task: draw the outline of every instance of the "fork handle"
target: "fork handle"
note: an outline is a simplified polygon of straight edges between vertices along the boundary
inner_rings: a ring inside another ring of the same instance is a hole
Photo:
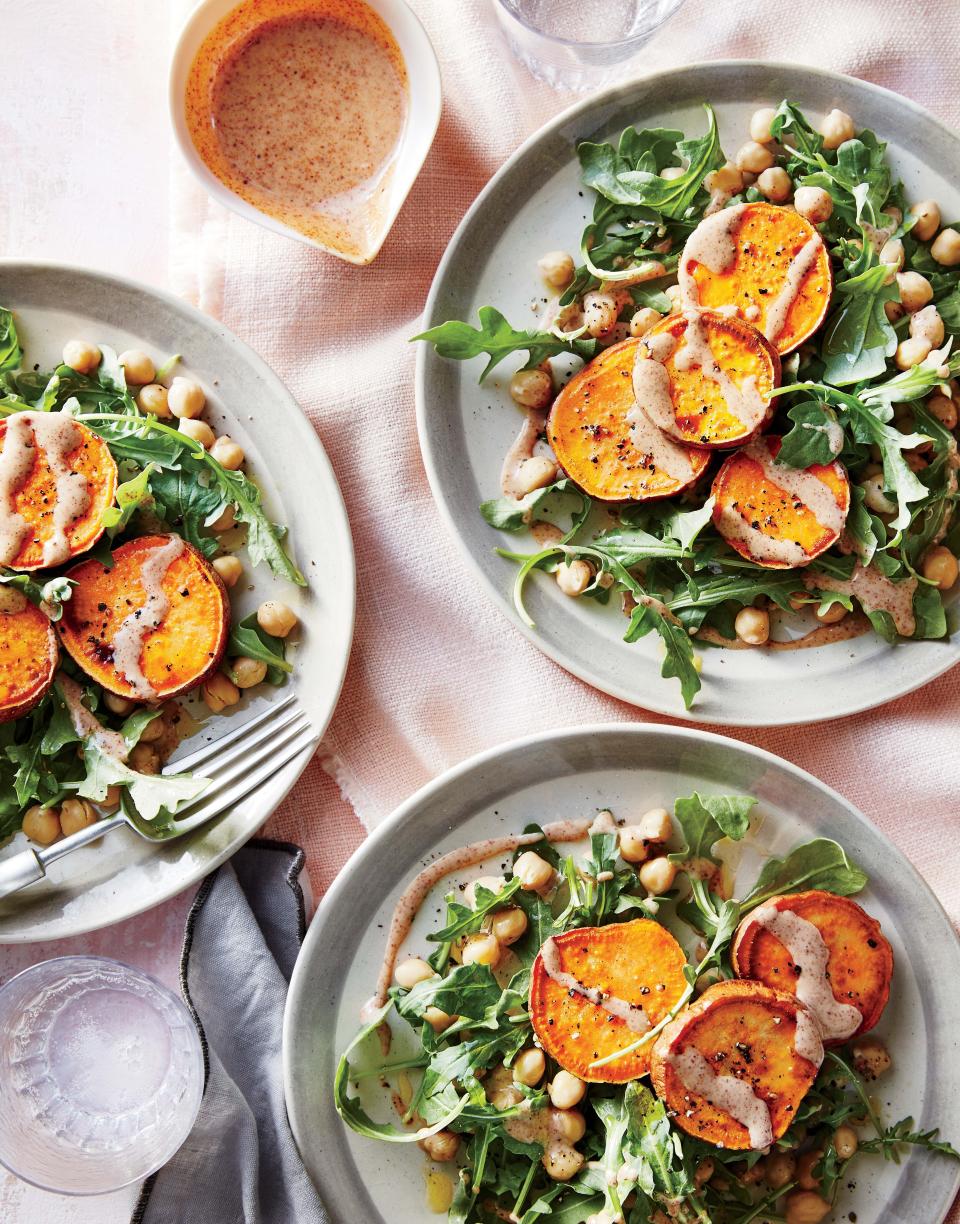
[[[124,817],[119,814],[95,823],[38,851],[30,847],[0,863],[0,899],[45,878],[47,866],[77,849],[98,839],[111,830],[126,824]]]

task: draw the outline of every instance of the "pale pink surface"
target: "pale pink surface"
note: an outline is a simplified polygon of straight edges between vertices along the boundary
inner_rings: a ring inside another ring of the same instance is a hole
[[[375,265],[360,270],[261,230],[210,202],[188,176],[169,140],[165,109],[167,51],[188,4],[101,0],[0,0],[7,45],[5,108],[0,113],[0,162],[17,188],[0,198],[0,254],[57,259],[120,272],[181,292],[231,327],[270,362],[305,407],[333,461],[349,507],[358,556],[358,633],[344,695],[325,742],[325,760],[343,793],[315,761],[266,832],[304,845],[318,896],[363,835],[412,791],[459,759],[520,734],[594,720],[669,722],[600,695],[562,671],[511,628],[478,589],[434,513],[413,427],[413,335],[433,273],[454,227],[482,185],[523,138],[572,100],[532,80],[502,45],[487,0],[412,0],[440,54],[445,93],[444,118],[425,168]],[[858,0],[827,7],[786,0],[691,0],[641,55],[636,70],[656,70],[709,57],[771,57],[845,71],[904,92],[955,126],[960,123],[960,31],[954,0],[927,0],[922,17],[913,6]],[[835,787],[876,821],[924,873],[955,920],[960,916],[953,836],[960,792],[956,728],[960,711],[960,672],[955,671],[918,693],[865,715],[816,727],[730,734],[793,760]],[[54,945],[0,950],[0,978],[50,955],[88,949],[138,964],[175,983],[186,895],[106,933]],[[93,1201],[56,1199],[0,1175],[0,1220],[116,1224],[129,1217],[130,1193]]]

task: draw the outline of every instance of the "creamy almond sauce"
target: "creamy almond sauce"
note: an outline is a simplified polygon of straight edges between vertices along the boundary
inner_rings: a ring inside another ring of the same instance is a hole
[[[700,312],[690,310],[683,313],[687,326],[683,336],[683,342],[674,359],[675,368],[682,371],[699,368],[705,378],[717,385],[728,411],[744,426],[751,429],[762,420],[767,408],[757,389],[756,378],[752,375],[745,378],[740,386],[719,366],[710,346],[704,318]]]
[[[640,1035],[648,1032],[651,1026],[649,1018],[641,1005],[632,1003],[588,985],[563,969],[559,950],[554,939],[550,937],[542,946],[540,954],[544,970],[550,979],[565,990],[579,995],[600,1008],[607,1014],[624,1022],[629,1030]]]
[[[123,736],[104,727],[95,716],[82,702],[82,690],[74,680],[61,671],[57,674],[56,682],[65,702],[75,733],[83,739],[92,738],[106,754],[122,761],[127,760],[128,752]]]
[[[519,500],[527,491],[520,482],[520,472],[525,461],[533,457],[536,444],[546,428],[547,415],[545,411],[536,409],[527,409],[521,430],[505,456],[501,471],[501,490],[504,495]]]
[[[578,1155],[575,1148],[565,1139],[561,1130],[563,1121],[555,1115],[559,1112],[546,1108],[532,1109],[529,1101],[525,1101],[518,1116],[506,1120],[503,1124],[506,1132],[519,1142],[539,1144],[543,1146],[545,1155],[563,1156],[572,1159]]]
[[[858,561],[849,580],[840,579],[813,571],[807,571],[801,577],[805,587],[857,597],[866,612],[885,611],[890,615],[899,634],[905,637],[913,636],[916,626],[913,601],[919,580],[912,576],[895,583],[871,566],[865,567]]]
[[[696,638],[727,649],[740,650],[744,649],[751,650],[788,651],[815,648],[853,639],[869,631],[872,627],[868,619],[858,613],[851,613],[838,623],[826,625],[819,625],[803,636],[792,640],[776,640],[772,638],[760,647],[742,641],[725,638],[714,628],[706,625],[697,631]]]
[[[775,341],[784,329],[790,310],[799,296],[804,280],[816,263],[823,248],[822,238],[817,233],[807,241],[790,263],[782,288],[772,303],[766,307],[762,331],[768,340]]]
[[[362,0],[243,0],[209,33],[190,68],[185,99],[186,121],[195,148],[208,167],[227,187],[256,208],[356,262],[367,262],[380,232],[396,158],[408,111],[408,81],[404,58],[386,23]]]
[[[652,464],[680,484],[689,484],[695,472],[689,449],[671,439],[655,425],[638,401],[627,413],[625,419],[630,430],[632,442],[638,453],[644,457],[644,467]],[[640,367],[647,366],[659,371],[659,376],[667,381],[667,374],[660,363],[655,361],[636,362],[634,376]]]
[[[742,204],[727,208],[723,208],[704,218],[693,231],[685,244],[678,271],[678,280],[684,305],[695,308],[699,305],[698,287],[693,275],[693,266],[701,264],[716,275],[727,271],[736,260],[737,246],[735,234],[746,206]]]
[[[854,1006],[840,1002],[835,998],[828,974],[829,950],[818,928],[791,909],[780,909],[773,905],[763,905],[754,912],[753,920],[783,944],[799,972],[796,984],[796,995],[815,1015],[825,1038],[829,1040],[842,1040],[851,1036],[862,1023],[862,1013]]]
[[[797,1013],[794,1041],[794,1050],[797,1055],[805,1059],[817,1068],[823,1063],[824,1051],[822,1031],[817,1020],[811,1012],[801,1008]]]
[[[802,428],[808,430],[825,434],[832,455],[836,457],[842,452],[844,441],[844,436],[842,428],[836,420],[828,420],[823,423],[802,422]]]
[[[55,488],[50,531],[42,546],[42,565],[49,566],[60,564],[71,556],[70,529],[88,510],[91,498],[86,476],[72,469],[69,458],[83,443],[83,430],[69,417],[57,412],[20,412],[8,417],[0,461],[0,563],[9,564],[17,557],[27,537],[34,529],[15,508],[16,495],[33,473],[38,450],[42,451],[55,482]]]
[[[756,1150],[770,1146],[774,1138],[771,1118],[768,1104],[755,1094],[749,1082],[730,1075],[718,1074],[704,1055],[692,1045],[680,1052],[671,1049],[666,1059],[686,1089],[728,1114],[748,1130],[751,1147]]]
[[[137,697],[143,700],[150,700],[157,697],[157,692],[147,679],[141,667],[141,657],[147,635],[159,628],[170,609],[170,600],[161,587],[169,567],[184,551],[184,541],[179,537],[171,537],[167,544],[152,550],[141,566],[139,580],[146,597],[144,604],[129,614],[121,623],[112,641],[114,667],[133,689]]]

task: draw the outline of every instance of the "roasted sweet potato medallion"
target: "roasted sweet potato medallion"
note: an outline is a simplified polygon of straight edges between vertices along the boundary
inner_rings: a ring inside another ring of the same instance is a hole
[[[30,712],[42,699],[52,684],[59,658],[58,642],[52,624],[44,612],[18,591],[0,585],[0,723],[12,721]]]

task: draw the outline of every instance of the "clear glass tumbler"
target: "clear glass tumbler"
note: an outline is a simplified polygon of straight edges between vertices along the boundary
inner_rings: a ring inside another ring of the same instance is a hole
[[[46,961],[22,972],[0,988],[0,1163],[21,1178],[41,1188],[75,1196],[107,1193],[146,1177],[164,1164],[180,1147],[194,1124],[204,1088],[204,1058],[196,1026],[180,998],[142,971],[99,957],[73,956]]]
[[[493,0],[494,7],[511,49],[533,74],[556,88],[574,90],[593,88],[623,76],[629,63],[662,23],[678,9],[684,0]]]

